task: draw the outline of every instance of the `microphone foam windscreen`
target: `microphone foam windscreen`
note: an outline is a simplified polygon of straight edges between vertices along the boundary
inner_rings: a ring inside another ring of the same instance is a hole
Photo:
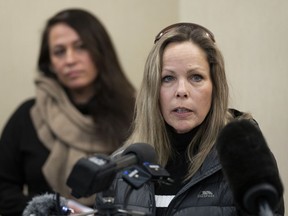
[[[30,201],[26,207],[23,212],[23,216],[29,216],[33,215],[40,216],[45,216],[50,215],[56,212],[57,205],[55,201],[55,194],[50,194],[46,193],[46,194],[36,196]],[[61,206],[65,206],[66,204],[66,200],[62,197],[60,197],[60,204]]]
[[[223,167],[224,174],[225,174],[232,190],[236,202],[243,208],[243,201],[245,194],[250,188],[263,183],[272,185],[277,190],[279,199],[279,201],[283,194],[283,187],[280,179],[276,161],[267,144],[259,128],[249,120],[236,120],[226,125],[219,134],[216,144],[216,148],[218,152],[219,160]]]
[[[122,154],[123,155],[131,154],[131,153],[136,155],[139,161],[139,163],[147,162],[154,163],[156,162],[156,153],[154,149],[151,145],[144,143],[134,143],[127,147]]]

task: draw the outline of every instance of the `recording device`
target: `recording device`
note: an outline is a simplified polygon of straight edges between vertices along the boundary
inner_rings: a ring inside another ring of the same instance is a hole
[[[223,171],[229,183],[237,205],[246,213],[263,215],[272,215],[272,211],[276,209],[280,202],[283,192],[283,187],[277,167],[276,161],[267,144],[260,130],[252,120],[236,120],[226,125],[220,133],[216,143],[216,148],[218,152],[220,161],[223,167]]]
[[[148,162],[143,162],[142,166],[136,165],[130,167],[122,171],[122,177],[124,181],[131,185],[134,189],[138,189],[143,186],[143,185],[149,181],[160,181],[160,182],[165,184],[170,185],[174,182],[170,177],[170,175],[167,171],[167,170],[160,166],[160,165]]]
[[[71,215],[69,214],[74,212],[66,206],[66,200],[62,197],[59,196],[59,194],[51,194],[45,193],[47,194],[40,195],[35,197],[30,201],[26,207],[23,212],[23,216],[38,216],[59,215],[63,216],[67,215]]]
[[[118,171],[136,164],[142,165],[145,162],[149,162],[154,163],[156,159],[156,154],[154,149],[151,145],[143,143],[135,143],[126,148],[124,151],[119,157],[113,158],[103,155],[95,155],[91,157],[87,158],[83,158],[78,161],[73,168],[67,180],[67,184],[72,190],[71,194],[76,198],[87,197],[93,194],[104,191],[108,189],[112,183]]]

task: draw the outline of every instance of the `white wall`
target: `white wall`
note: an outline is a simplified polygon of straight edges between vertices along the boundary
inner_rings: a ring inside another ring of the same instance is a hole
[[[231,98],[231,106],[241,110],[251,112],[260,125],[262,131],[269,145],[277,160],[284,187],[288,188],[287,150],[288,138],[287,134],[288,130],[288,117],[287,113],[288,109],[288,40],[288,0],[223,0],[201,0],[197,1],[185,0],[180,0],[180,21],[187,21],[199,23],[209,28],[215,35],[216,41],[222,50],[225,58],[228,78],[230,82]],[[288,197],[285,191],[285,198],[286,208],[288,211]]]

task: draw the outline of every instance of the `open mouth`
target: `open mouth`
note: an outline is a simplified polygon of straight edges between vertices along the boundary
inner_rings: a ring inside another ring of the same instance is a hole
[[[193,111],[191,110],[186,108],[180,107],[175,109],[172,111],[179,113],[185,113]]]

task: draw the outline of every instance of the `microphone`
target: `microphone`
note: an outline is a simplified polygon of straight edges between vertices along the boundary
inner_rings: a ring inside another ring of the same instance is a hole
[[[78,161],[73,168],[67,180],[67,185],[72,189],[71,193],[75,198],[87,197],[96,193],[101,192],[108,189],[112,183],[118,171],[125,168],[138,164],[140,165],[147,161],[152,163],[156,161],[156,154],[154,149],[151,145],[143,143],[135,143],[127,147],[119,157],[115,158],[111,158],[107,156],[103,155],[95,155],[91,157],[87,158],[83,158]]]
[[[66,206],[66,200],[62,197],[59,196],[59,194],[50,194],[46,193],[46,194],[35,196],[28,204],[24,210],[22,215],[25,216],[39,216],[58,215],[62,215],[60,216],[68,215],[73,212],[72,210],[67,207]]]
[[[251,214],[268,215],[272,215],[272,211],[276,210],[283,195],[283,186],[279,174],[276,161],[266,142],[264,137],[260,130],[252,120],[237,120],[227,124],[219,134],[216,143],[216,147],[219,157],[220,162],[223,167],[223,171],[230,185],[236,204],[244,211]]]

